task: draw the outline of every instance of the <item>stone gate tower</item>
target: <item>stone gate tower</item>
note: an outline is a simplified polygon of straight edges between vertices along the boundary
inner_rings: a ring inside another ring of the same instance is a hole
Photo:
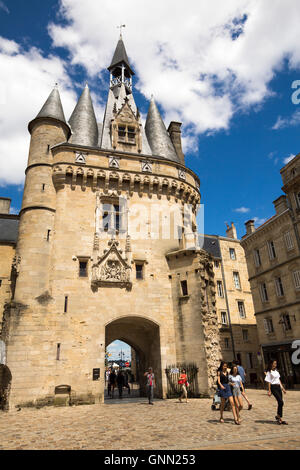
[[[210,393],[218,360],[220,356],[212,264],[208,254],[197,246],[196,206],[200,202],[199,179],[185,164],[181,144],[180,123],[172,122],[167,131],[155,102],[152,98],[144,127],[133,96],[133,71],[128,59],[123,41],[120,36],[109,70],[108,97],[103,123],[97,123],[88,85],[84,90],[68,122],[65,118],[58,89],[54,88],[38,115],[28,124],[31,138],[14,268],[16,279],[14,297],[5,309],[1,337],[6,346],[7,365],[11,375],[8,403],[10,407],[52,403],[61,385],[67,385],[74,402],[98,403],[103,400],[105,347],[118,338],[126,342],[138,353],[141,374],[151,365],[157,377],[157,395],[165,398],[167,389],[165,369],[168,364],[196,362],[199,368],[197,385],[199,393]]]

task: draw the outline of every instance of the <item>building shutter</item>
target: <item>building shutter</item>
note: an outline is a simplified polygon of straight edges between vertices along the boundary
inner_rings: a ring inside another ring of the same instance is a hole
[[[294,272],[293,271],[293,275],[295,287],[296,289],[300,289],[300,272],[299,270]]]
[[[294,246],[293,239],[290,232],[289,231],[284,233],[284,238],[287,250],[289,250],[293,249]]]

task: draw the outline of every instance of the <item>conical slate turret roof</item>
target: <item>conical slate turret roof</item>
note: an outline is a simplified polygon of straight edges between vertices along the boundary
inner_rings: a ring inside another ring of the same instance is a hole
[[[117,44],[113,58],[111,64],[108,68],[109,71],[119,64],[124,63],[128,68],[132,75],[134,75],[134,73],[129,64],[129,62],[124,43],[121,36]]]
[[[55,86],[42,108],[36,117],[37,118],[50,118],[57,119],[61,121],[66,123],[65,117],[61,101],[59,92],[57,86]]]
[[[88,85],[86,85],[78,102],[69,120],[69,122],[72,131],[72,135],[70,139],[70,143],[81,145],[91,146],[92,147],[97,146],[98,142],[98,127]]]
[[[174,147],[161,116],[152,96],[149,108],[145,126],[145,130],[148,141],[152,151],[153,155],[161,156],[175,162],[180,163],[179,157],[177,155]]]

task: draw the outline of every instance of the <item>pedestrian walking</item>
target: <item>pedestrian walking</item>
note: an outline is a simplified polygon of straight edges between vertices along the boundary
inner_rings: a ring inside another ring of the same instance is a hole
[[[234,361],[233,364],[236,364],[238,369],[238,373],[242,379],[242,383],[243,387],[241,387],[241,393],[248,405],[248,410],[251,410],[253,406],[250,402],[245,392],[246,384],[246,374],[245,370],[239,361],[237,360],[238,361]]]
[[[240,413],[243,408],[242,394],[243,388],[243,384],[242,379],[238,372],[238,368],[237,365],[233,365],[229,376],[229,383],[232,388],[232,393],[235,406],[240,415]],[[241,419],[238,420],[241,422]]]
[[[119,397],[121,400],[122,396],[123,388],[125,384],[125,381],[123,373],[120,369],[117,375],[116,380],[118,388],[119,393]]]
[[[266,375],[265,380],[268,384],[268,394],[269,396],[273,395],[277,401],[278,406],[277,409],[277,414],[275,418],[280,425],[283,424],[287,425],[288,423],[282,420],[283,414],[283,407],[284,403],[282,397],[282,392],[286,395],[286,391],[281,382],[280,378],[280,374],[277,368],[277,361],[274,360],[270,361],[268,366]]]
[[[111,369],[108,368],[105,373],[105,385],[107,385],[107,395],[110,396],[111,389],[110,382],[109,378],[110,376]]]
[[[155,377],[153,371],[154,370],[150,367],[148,370],[148,372],[145,372],[144,376],[146,376],[147,382],[146,386],[147,388],[147,395],[149,402],[149,404],[153,405],[153,401],[155,381]]]
[[[130,393],[129,377],[129,375],[127,371],[126,372],[125,370],[124,379],[124,387],[127,388],[128,392],[128,396]]]
[[[234,418],[235,424],[240,425],[239,418],[239,412],[236,408],[234,402],[233,397],[229,383],[229,375],[227,369],[227,362],[222,361],[220,366],[217,372],[217,380],[218,392],[221,399],[220,414],[220,422],[224,424],[223,413],[225,406],[226,399],[228,399],[231,406],[232,411]]]
[[[114,398],[114,391],[116,384],[116,375],[114,369],[112,368],[110,373],[109,380],[109,384],[110,394],[111,398]]]
[[[187,389],[189,385],[187,377],[186,370],[184,369],[182,369],[178,380],[178,384],[181,385],[181,394],[179,398],[179,401],[182,402],[182,398],[185,398],[187,404],[188,400],[187,399]]]

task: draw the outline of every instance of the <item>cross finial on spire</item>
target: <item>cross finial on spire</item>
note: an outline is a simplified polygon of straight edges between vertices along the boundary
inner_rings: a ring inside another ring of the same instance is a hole
[[[125,28],[127,26],[124,24],[120,24],[120,25],[116,27],[119,29],[120,29],[120,38],[122,38],[122,28]]]

